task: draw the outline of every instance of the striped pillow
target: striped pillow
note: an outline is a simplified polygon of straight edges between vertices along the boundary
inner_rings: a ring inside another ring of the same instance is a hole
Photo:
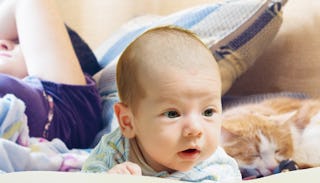
[[[150,28],[162,25],[175,25],[191,31],[198,35],[203,42],[209,47],[220,66],[222,76],[224,93],[230,88],[235,79],[247,70],[270,43],[277,33],[282,22],[281,11],[283,5],[285,4],[286,0],[226,0],[218,3],[206,4],[188,9],[163,17],[157,16],[140,18],[132,21],[123,26],[116,34],[102,44],[96,52],[100,65],[104,67],[115,64],[123,50],[137,37]],[[98,78],[98,83],[105,82],[100,80],[104,78]]]

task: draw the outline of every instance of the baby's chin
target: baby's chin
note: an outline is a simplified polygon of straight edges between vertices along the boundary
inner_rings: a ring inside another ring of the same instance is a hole
[[[197,165],[206,159],[205,157],[202,157],[200,151],[196,150],[193,150],[191,149],[184,152],[180,152],[178,153],[179,159],[174,165],[170,166],[170,169],[174,171],[177,171],[186,172],[190,170]]]

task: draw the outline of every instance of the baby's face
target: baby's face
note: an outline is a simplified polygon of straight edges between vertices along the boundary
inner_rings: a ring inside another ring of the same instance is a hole
[[[156,171],[186,171],[190,169],[195,165],[211,156],[216,149],[219,140],[221,123],[221,87],[220,78],[217,71],[212,68],[203,68],[201,69],[193,68],[186,70],[174,68],[168,68],[167,71],[160,73],[154,73],[149,77],[144,77],[141,82],[146,92],[146,97],[141,100],[135,118],[135,132],[139,145],[148,164]]]

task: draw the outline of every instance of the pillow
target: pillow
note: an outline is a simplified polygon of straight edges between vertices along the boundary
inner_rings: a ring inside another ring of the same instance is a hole
[[[188,9],[166,16],[146,16],[130,22],[125,25],[114,35],[109,39],[104,42],[96,52],[99,64],[103,67],[114,67],[122,51],[137,37],[150,28],[165,25],[174,25],[191,31],[198,35],[203,42],[210,48],[221,69],[223,92],[224,93],[231,87],[232,83],[252,65],[256,59],[269,44],[273,39],[278,31],[282,21],[281,14],[281,10],[286,1],[284,0],[226,0],[216,3],[206,4]],[[105,77],[101,77],[103,73],[100,73],[94,78],[105,87]]]

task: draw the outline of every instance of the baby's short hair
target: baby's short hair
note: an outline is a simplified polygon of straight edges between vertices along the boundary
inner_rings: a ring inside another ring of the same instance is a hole
[[[157,68],[161,68],[164,66],[168,65],[176,67],[184,67],[185,63],[179,63],[178,59],[172,58],[172,50],[176,50],[180,47],[190,47],[190,44],[186,46],[186,43],[197,43],[197,47],[203,50],[205,47],[211,56],[212,55],[206,45],[193,33],[187,30],[172,26],[161,26],[149,30],[145,32],[132,42],[124,51],[120,57],[117,66],[116,76],[117,80],[118,93],[121,101],[122,102],[133,109],[134,112],[136,109],[140,99],[144,97],[146,93],[141,82],[138,77],[139,73],[144,72],[151,67],[145,67],[146,65],[149,66],[157,65]],[[176,55],[179,55],[178,50]],[[144,71],[141,67],[145,68]],[[191,65],[188,62],[187,65]],[[148,53],[152,52],[152,54]]]

